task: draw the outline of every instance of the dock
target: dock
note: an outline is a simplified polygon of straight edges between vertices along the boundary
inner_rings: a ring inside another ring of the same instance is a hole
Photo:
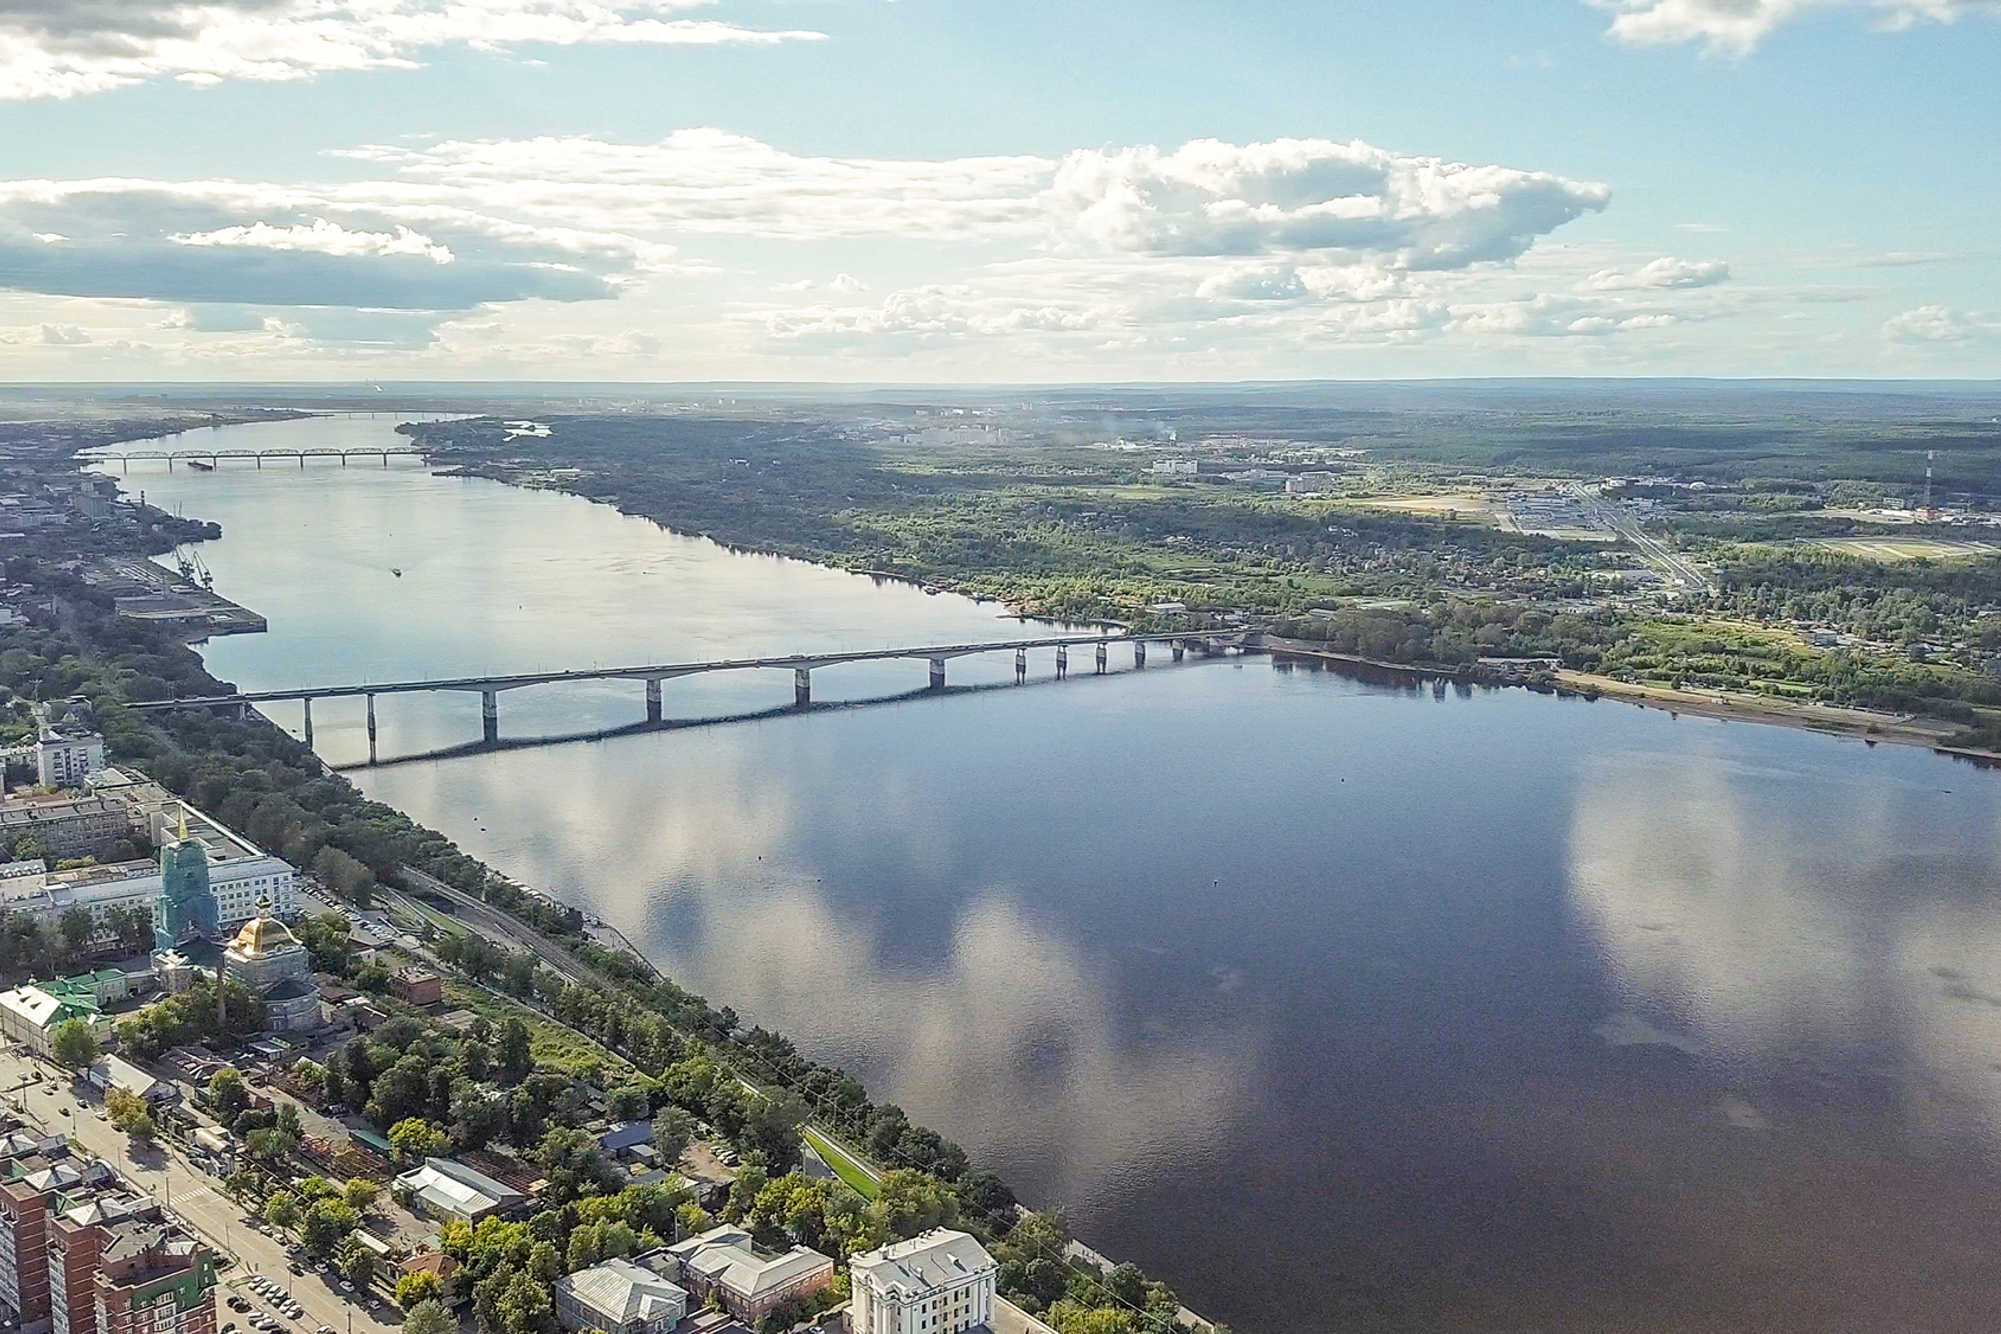
[[[266,618],[151,561],[130,557],[108,557],[98,560],[84,571],[85,580],[113,597],[116,614],[133,620],[169,624],[181,629],[193,641],[219,635],[264,632],[268,628]]]

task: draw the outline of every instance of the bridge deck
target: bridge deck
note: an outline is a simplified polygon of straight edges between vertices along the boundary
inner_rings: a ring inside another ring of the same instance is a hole
[[[983,653],[1023,649],[1200,640],[1229,642],[1244,639],[1244,632],[1178,632],[1045,637],[975,643],[587,669],[553,672],[304,687],[131,703],[138,710],[442,691],[498,692],[540,685],[598,680],[663,680],[709,672],[764,669],[814,669],[859,661],[949,659]]]

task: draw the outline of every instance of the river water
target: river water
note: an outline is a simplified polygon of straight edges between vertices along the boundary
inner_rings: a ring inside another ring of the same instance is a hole
[[[1245,1331],[1990,1330],[2001,1273],[2001,797],[1997,778],[1921,751],[1509,691],[1435,693],[1247,660],[1193,662],[1056,682],[1038,653],[1030,685],[358,770],[359,783],[504,870],[603,915],[680,982],[848,1070],[997,1169],[1033,1204],[1063,1203],[1081,1237],[1172,1280],[1196,1309]],[[394,466],[314,464],[196,474],[136,464],[124,484],[225,529],[204,551],[218,590],[269,617],[269,634],[220,639],[203,650],[214,672],[246,688],[1019,636],[990,606],[713,546],[572,498]],[[619,726],[644,716],[637,683],[503,694],[502,734],[515,737]],[[478,739],[478,696],[404,696],[381,701],[382,753],[404,756]],[[787,703],[790,675],[764,672],[667,683],[670,717],[732,715]],[[229,428],[234,447],[379,441],[390,422],[342,420]],[[922,663],[818,672],[816,699],[857,698],[921,687]],[[315,713],[317,747],[335,764],[366,757],[359,703]],[[1010,657],[952,664],[954,685],[1010,681]]]

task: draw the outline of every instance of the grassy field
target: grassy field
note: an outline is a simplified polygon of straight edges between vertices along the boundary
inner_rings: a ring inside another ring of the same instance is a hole
[[[1820,543],[1824,548],[1864,559],[1893,563],[1923,558],[1937,561],[1976,558],[2001,553],[2001,544],[1908,537],[1885,537],[1828,538]]]
[[[840,1179],[864,1198],[874,1200],[881,1193],[878,1184],[853,1158],[818,1131],[809,1126],[801,1128],[801,1134]]]
[[[538,1063],[574,1074],[591,1064],[613,1071],[630,1071],[630,1063],[577,1031],[557,1024],[530,1010],[483,988],[452,978],[445,982],[446,1001],[451,1007],[467,1009],[481,1015],[497,1028],[510,1018],[520,1017],[529,1029],[531,1053]]]

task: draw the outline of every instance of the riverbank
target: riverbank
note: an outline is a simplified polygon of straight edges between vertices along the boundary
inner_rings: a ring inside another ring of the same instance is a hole
[[[1895,744],[1916,746],[1986,764],[2001,763],[2001,753],[1949,744],[1962,730],[1962,725],[1944,720],[1831,705],[1813,701],[1792,702],[1736,692],[1691,689],[1619,680],[1605,675],[1560,669],[1551,676],[1557,689],[1591,698],[1602,697],[1671,713],[1790,727]],[[1309,642],[1266,636],[1266,649],[1279,656],[1317,659],[1370,670],[1423,678],[1467,679],[1490,685],[1521,684],[1488,680],[1446,666],[1388,662],[1326,649]]]

